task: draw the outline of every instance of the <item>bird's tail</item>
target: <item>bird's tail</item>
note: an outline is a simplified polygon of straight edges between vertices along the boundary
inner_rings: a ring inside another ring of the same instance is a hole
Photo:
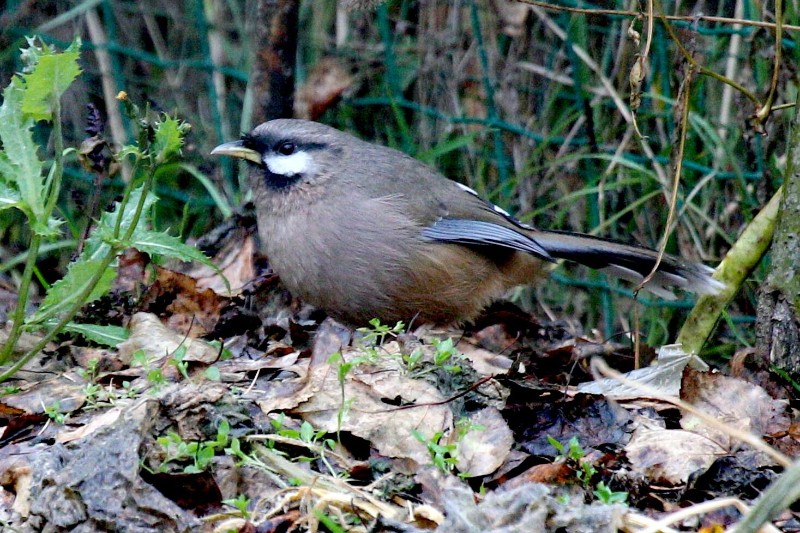
[[[576,262],[611,274],[622,279],[638,284],[650,273],[657,259],[657,252],[651,249],[590,236],[565,232],[534,230],[530,236],[553,257]],[[644,288],[666,299],[676,299],[669,287],[677,287],[690,292],[702,294],[717,294],[724,288],[724,284],[712,278],[713,269],[702,264],[684,261],[676,257],[665,254],[656,273]]]

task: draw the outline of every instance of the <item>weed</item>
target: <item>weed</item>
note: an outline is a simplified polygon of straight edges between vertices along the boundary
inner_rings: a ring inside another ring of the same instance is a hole
[[[0,365],[9,362],[19,339],[25,331],[41,329],[47,331],[36,344],[0,376],[0,382],[10,377],[52,340],[61,330],[77,331],[93,340],[112,344],[126,335],[119,327],[76,324],[72,320],[84,305],[108,293],[116,276],[117,258],[126,249],[135,248],[148,254],[176,258],[183,261],[195,260],[215,268],[201,252],[170,235],[149,229],[152,208],[158,199],[150,192],[157,177],[169,169],[180,157],[183,139],[190,127],[178,119],[141,110],[121,92],[119,97],[129,117],[139,128],[136,144],[123,147],[113,158],[130,164],[130,175],[122,198],[111,210],[102,213],[75,260],[69,265],[63,278],[50,285],[43,283],[46,293],[38,309],[30,314],[26,314],[40,251],[45,241],[59,236],[62,222],[54,216],[56,203],[60,195],[65,158],[77,154],[76,150],[64,147],[60,98],[80,73],[78,65],[81,41],[77,39],[62,53],[34,39],[29,39],[27,48],[21,50],[25,73],[14,76],[3,92],[3,102],[0,106],[0,143],[4,148],[0,153],[0,210],[17,209],[26,218],[31,234],[25,266],[21,277],[16,306],[11,315],[12,326],[7,340],[0,350]],[[47,143],[38,147],[33,135],[34,126],[41,121],[52,122],[52,165],[39,160],[39,152],[46,153]]]
[[[169,431],[166,436],[156,438],[157,442],[163,449],[165,457],[159,466],[159,472],[166,472],[170,470],[170,463],[183,463],[188,461],[192,463],[182,468],[183,473],[198,473],[207,469],[218,451],[225,451],[230,442],[230,426],[226,419],[222,419],[218,426],[216,438],[210,441],[200,442],[185,442],[179,434],[173,431]]]
[[[568,442],[566,446],[552,437],[548,436],[548,442],[557,450],[559,454],[556,459],[564,459],[573,463],[576,465],[576,477],[581,483],[585,489],[592,490],[592,480],[597,475],[597,470],[589,461],[585,460],[585,452],[578,441],[577,437],[572,437]],[[609,489],[602,480],[594,486],[592,493],[596,499],[604,503],[623,503],[627,500],[628,492],[615,492]]]
[[[58,424],[63,424],[66,419],[66,415],[60,412],[60,401],[54,401],[51,405],[45,406],[44,409],[45,414],[49,417],[49,419]]]
[[[456,467],[458,460],[456,454],[457,444],[442,444],[443,432],[437,432],[429,438],[425,438],[419,431],[415,430],[411,432],[416,439],[425,444],[430,454],[433,465],[442,471],[446,473],[452,472]]]
[[[241,514],[243,518],[248,519],[250,518],[250,513],[248,509],[251,500],[244,495],[240,494],[235,497],[236,498],[223,500],[222,503],[228,505],[237,509]]]

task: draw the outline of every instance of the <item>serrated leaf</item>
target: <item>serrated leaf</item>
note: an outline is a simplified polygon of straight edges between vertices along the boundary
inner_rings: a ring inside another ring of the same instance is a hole
[[[119,326],[107,325],[82,324],[80,323],[70,322],[64,327],[64,331],[79,334],[91,341],[106,346],[115,347],[120,343],[128,339],[129,335],[129,331],[125,328]]]
[[[166,116],[157,124],[155,130],[155,137],[152,146],[153,151],[156,157],[156,161],[162,162],[170,160],[174,156],[180,153],[183,142],[183,135],[181,129],[181,122],[177,119]]]
[[[212,266],[211,260],[195,247],[185,244],[178,238],[165,233],[148,230],[137,230],[134,234],[132,238],[131,246],[143,252],[178,259],[182,261],[197,261],[207,265]]]
[[[25,90],[22,102],[22,111],[36,120],[52,120],[54,102],[58,100],[81,72],[77,62],[80,54],[79,50],[69,50],[59,53],[42,55],[33,71],[24,76]]]
[[[37,147],[33,140],[32,132],[33,120],[22,113],[22,101],[24,89],[21,80],[15,76],[3,92],[4,101],[0,108],[0,138],[4,151],[3,163],[0,167],[5,182],[17,187],[21,200],[36,220],[41,219],[44,212],[44,197],[42,171],[42,164],[37,155]]]
[[[103,212],[99,222],[86,242],[82,256],[89,260],[97,259],[108,251],[109,244],[114,238],[114,230],[120,207],[120,202],[116,202],[111,212]],[[134,215],[142,193],[142,186],[131,192],[129,199],[122,213],[121,233],[125,233],[132,223]],[[143,215],[139,219],[136,231],[145,230],[148,218],[147,214],[152,206],[158,199],[154,194],[148,193],[143,205]],[[131,246],[130,242],[123,244],[127,247]]]
[[[67,311],[70,307],[76,303],[78,295],[86,289],[94,274],[101,267],[101,261],[94,260],[90,261],[79,260],[70,264],[65,276],[50,287],[38,311],[28,319],[26,323],[38,323]],[[115,269],[107,267],[83,304],[96,300],[108,292],[116,275]]]
[[[20,201],[20,196],[17,191],[0,182],[0,211],[10,208],[16,207],[21,208]]]

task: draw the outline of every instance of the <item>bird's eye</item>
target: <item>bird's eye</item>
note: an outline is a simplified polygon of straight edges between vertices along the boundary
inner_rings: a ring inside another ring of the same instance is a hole
[[[291,142],[287,141],[280,144],[277,149],[277,152],[281,154],[286,156],[290,155],[294,153],[296,149],[296,145]]]

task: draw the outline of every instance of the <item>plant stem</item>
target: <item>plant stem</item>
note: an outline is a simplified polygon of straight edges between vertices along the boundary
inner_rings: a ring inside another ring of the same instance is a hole
[[[44,190],[48,198],[43,217],[43,223],[46,225],[54,209],[60,194],[60,187],[63,175],[64,161],[64,145],[62,129],[60,100],[55,97],[52,105],[53,111],[54,170],[51,183],[48,183]]]
[[[11,317],[12,323],[12,327],[7,340],[0,353],[0,366],[8,361],[18,340],[21,335],[24,322],[29,293],[34,270],[38,256],[38,252],[42,239],[40,235],[34,233],[31,240],[25,265],[20,284],[18,296],[17,305]]]
[[[34,232],[29,246],[28,255],[20,284],[17,305],[12,315],[12,329],[7,340],[0,353],[0,365],[5,364],[10,357],[21,335],[25,319],[25,314],[32,280],[42,241],[42,236]],[[64,147],[61,117],[61,107],[59,98],[54,98],[52,103],[53,117],[54,157],[55,161],[51,181],[44,189],[47,196],[47,203],[40,223],[46,227],[58,199],[64,164]],[[31,221],[31,229],[36,227],[35,221]]]
[[[80,310],[105,271],[117,257],[121,248],[112,245],[102,260],[100,265],[76,299],[73,305],[62,318],[34,347],[12,366],[0,375],[0,382],[4,381],[13,375],[38,353],[65,327]],[[145,180],[136,210],[130,224],[120,242],[125,242],[130,239],[142,214],[144,205],[155,175],[155,168]],[[114,237],[119,240],[120,223],[125,211],[121,207]],[[31,257],[36,258],[35,253]],[[134,180],[129,181],[131,185]],[[24,308],[22,315],[24,319]],[[29,281],[31,276],[27,276]],[[28,264],[32,263],[29,259]]]
[[[69,323],[78,311],[83,307],[84,303],[105,271],[117,256],[118,250],[112,247],[103,259],[100,266],[94,274],[89,282],[78,296],[74,304],[67,312],[55,327],[51,328],[39,342],[34,347],[7,370],[0,375],[0,382],[4,381],[13,375],[28,362],[31,358],[42,350],[61,330],[65,325]]]

